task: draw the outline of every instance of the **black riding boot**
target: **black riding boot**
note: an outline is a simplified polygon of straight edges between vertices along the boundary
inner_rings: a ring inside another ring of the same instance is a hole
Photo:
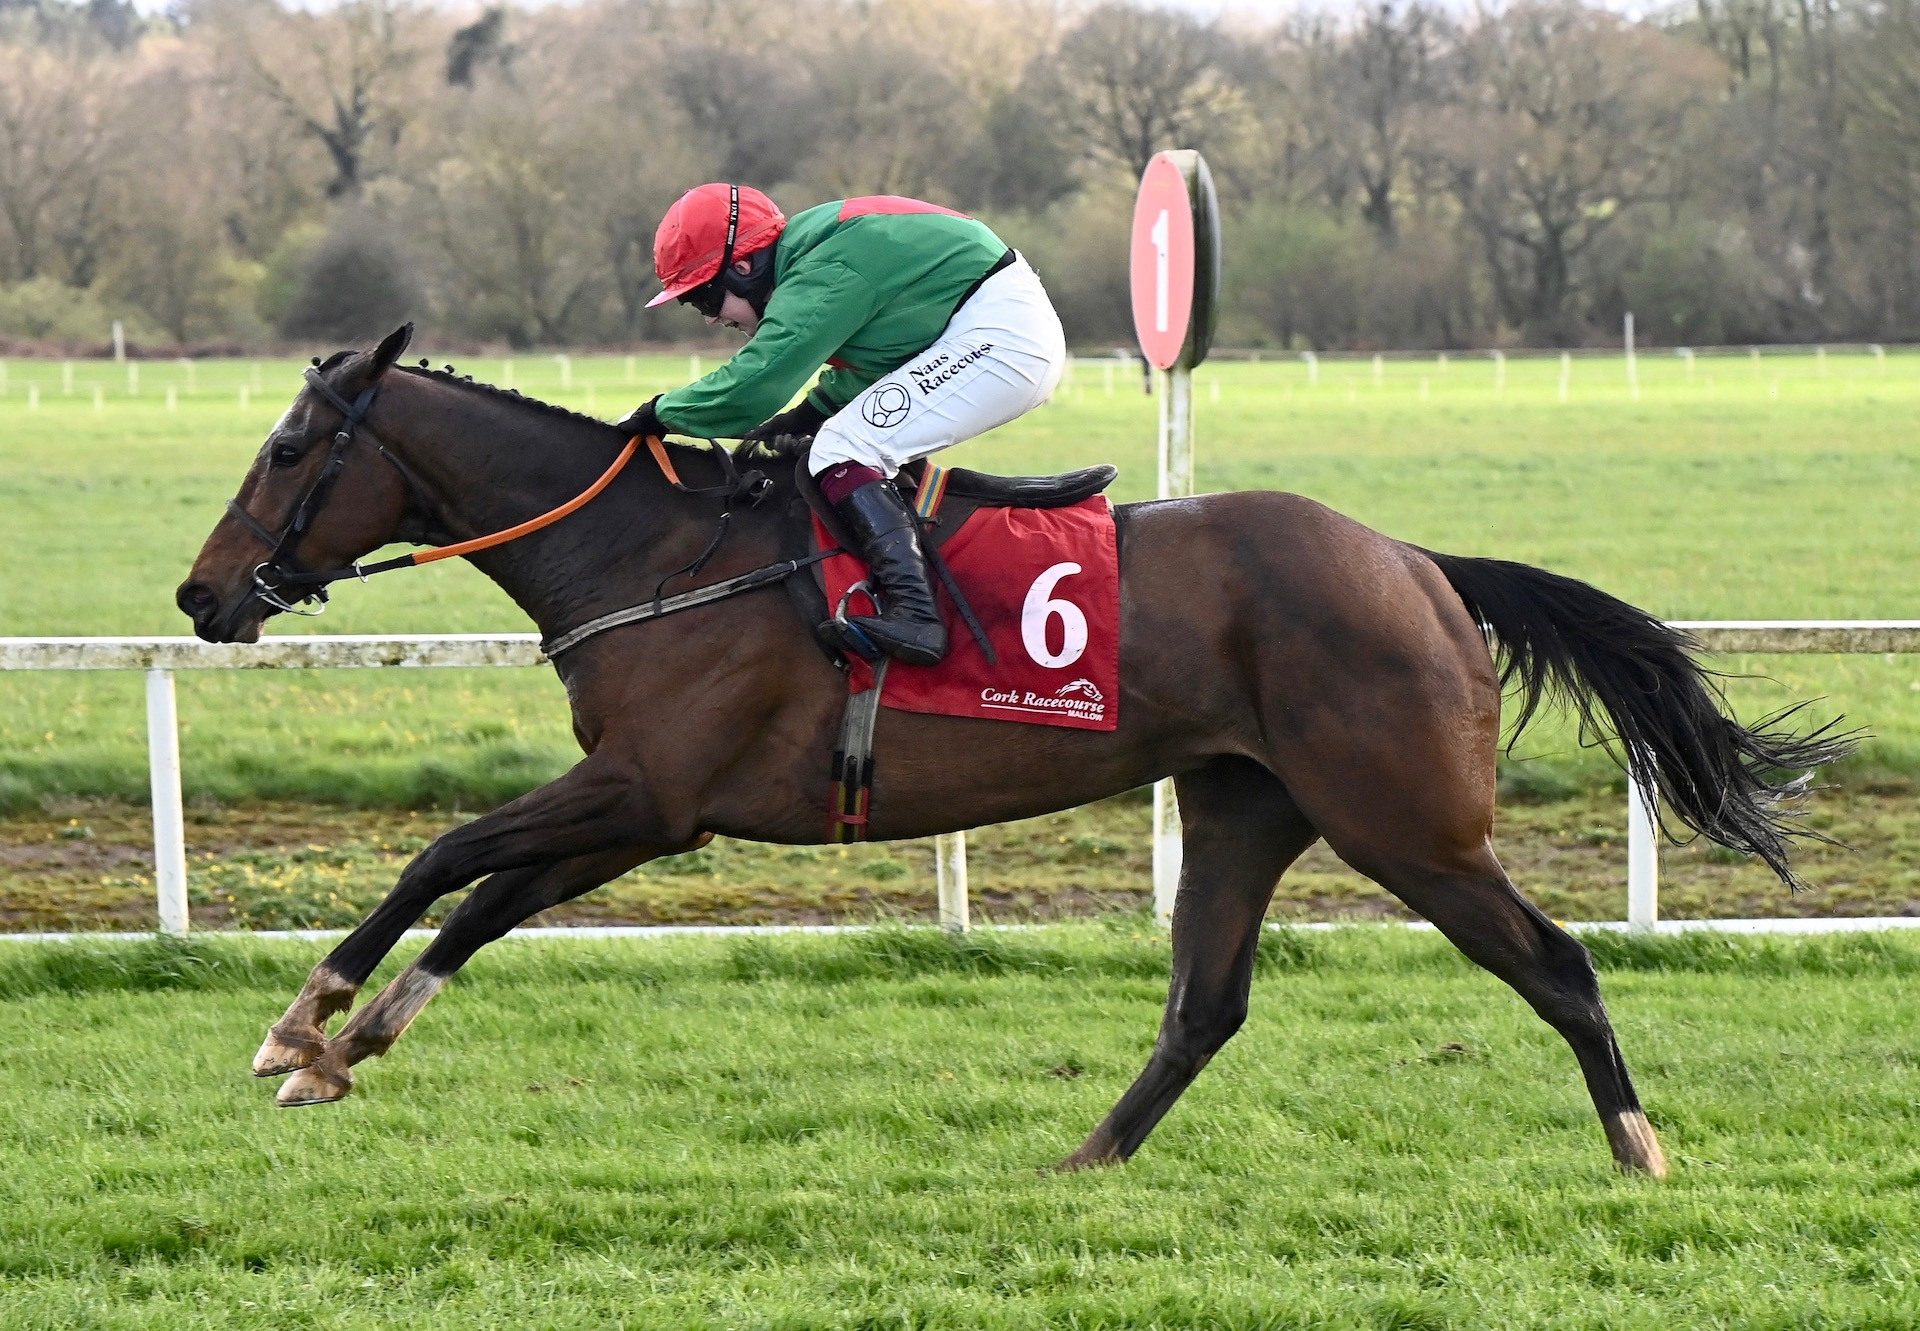
[[[891,481],[870,482],[851,492],[834,505],[868,567],[882,612],[879,616],[848,616],[852,625],[883,653],[912,665],[932,665],[944,658],[948,634],[937,609],[915,519]],[[873,654],[843,631],[841,646],[867,657]]]

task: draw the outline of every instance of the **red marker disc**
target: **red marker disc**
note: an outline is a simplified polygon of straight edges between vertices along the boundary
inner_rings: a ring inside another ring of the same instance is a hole
[[[1161,369],[1173,369],[1186,343],[1193,302],[1195,275],[1195,240],[1193,206],[1186,177],[1168,152],[1152,157],[1142,177],[1133,217],[1130,261],[1132,308],[1137,338],[1149,362]]]

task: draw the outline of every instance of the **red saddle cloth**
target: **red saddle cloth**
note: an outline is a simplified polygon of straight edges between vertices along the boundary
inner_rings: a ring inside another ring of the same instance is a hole
[[[983,508],[976,510],[940,551],[995,650],[998,664],[990,663],[936,577],[937,597],[949,629],[950,651],[940,664],[922,668],[895,661],[888,667],[881,704],[899,710],[1106,731],[1117,727],[1119,690],[1119,585],[1116,531],[1107,497],[1095,496],[1071,506],[1051,509]],[[846,553],[823,561],[829,611],[837,607],[849,587],[866,576],[865,564]],[[872,667],[855,660],[852,688],[871,687]],[[857,593],[848,614],[872,613],[871,603]],[[815,517],[815,540],[825,549],[833,542]]]

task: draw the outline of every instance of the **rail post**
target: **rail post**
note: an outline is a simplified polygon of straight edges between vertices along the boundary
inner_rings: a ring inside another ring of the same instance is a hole
[[[147,715],[154,842],[155,881],[160,932],[183,937],[188,930],[184,825],[175,687],[171,670],[155,667],[146,672]]]
[[[1636,930],[1652,930],[1657,924],[1657,828],[1653,804],[1637,782],[1629,778],[1628,783],[1628,886],[1627,915],[1629,926]]]
[[[965,832],[937,834],[933,839],[936,871],[939,922],[941,927],[951,932],[967,932],[970,928],[970,915]]]

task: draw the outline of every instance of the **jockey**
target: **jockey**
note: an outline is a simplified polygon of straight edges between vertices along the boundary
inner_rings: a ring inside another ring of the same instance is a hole
[[[1046,400],[1057,385],[1066,358],[1062,326],[1034,270],[981,222],[942,207],[897,196],[856,197],[809,208],[788,220],[765,194],[750,187],[716,183],[690,190],[669,209],[655,236],[655,269],[665,289],[649,306],[677,298],[703,314],[709,325],[725,324],[749,335],[732,359],[692,384],[655,397],[619,424],[630,433],[771,441],[784,436],[813,436],[809,470],[853,537],[879,588],[879,616],[853,616],[839,646],[873,660],[883,653],[913,664],[934,664],[946,653],[947,633],[936,606],[915,518],[890,478],[905,464],[1015,419]],[[822,365],[828,366],[797,405],[786,406]]]

